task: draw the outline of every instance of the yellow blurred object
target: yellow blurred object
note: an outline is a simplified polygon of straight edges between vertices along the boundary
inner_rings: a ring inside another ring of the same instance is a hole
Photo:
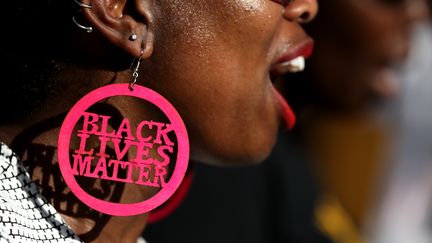
[[[316,220],[318,228],[334,242],[337,243],[365,243],[353,222],[353,221],[349,214],[345,210],[336,198],[325,195],[319,202],[316,208],[315,215]]]
[[[347,211],[356,225],[362,225],[375,198],[377,188],[377,184],[380,180],[381,172],[385,166],[384,159],[386,153],[389,137],[386,126],[385,128],[371,116],[367,115],[361,115],[351,116],[349,115],[317,114],[307,128],[307,141],[314,163],[315,173],[319,178],[323,188],[328,194],[335,196]]]

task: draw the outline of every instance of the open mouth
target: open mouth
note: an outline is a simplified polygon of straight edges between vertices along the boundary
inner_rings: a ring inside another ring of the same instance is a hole
[[[276,60],[272,65],[270,71],[270,77],[272,84],[272,90],[277,100],[281,114],[283,120],[285,125],[288,129],[292,129],[296,121],[296,117],[292,109],[286,100],[281,93],[277,90],[275,86],[276,82],[280,81],[285,74],[301,72],[305,69],[305,59],[311,56],[313,49],[313,41],[310,39],[301,44],[282,52]]]

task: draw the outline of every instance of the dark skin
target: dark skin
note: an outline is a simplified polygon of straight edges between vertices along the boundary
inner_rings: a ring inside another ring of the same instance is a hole
[[[77,29],[72,42],[77,45],[72,54],[83,62],[78,65],[59,63],[60,69],[50,74],[47,78],[55,81],[56,92],[39,107],[20,120],[0,125],[0,140],[18,150],[23,160],[32,162],[34,158],[42,158],[31,171],[33,179],[39,184],[40,188],[73,229],[86,242],[135,242],[145,226],[148,214],[131,217],[111,217],[93,212],[85,213],[85,206],[74,198],[55,170],[57,138],[62,118],[83,95],[98,87],[113,83],[130,83],[131,75],[128,67],[134,57],[143,59],[138,84],[151,88],[167,98],[178,110],[185,122],[190,136],[192,160],[222,165],[258,163],[269,154],[275,142],[281,119],[278,102],[274,95],[270,78],[270,71],[278,55],[309,39],[300,25],[310,21],[317,13],[317,4],[315,0],[298,0],[293,2],[262,0],[186,1],[168,0],[164,1],[142,0],[89,0],[82,3],[91,5],[92,9],[83,9],[80,20],[85,24],[93,27],[95,33],[89,34]],[[144,120],[157,116],[142,105],[120,99],[109,99],[106,105],[115,110],[120,117],[127,117],[133,126]],[[121,193],[112,193],[119,189],[112,186],[104,197],[115,197],[118,202],[144,201],[152,190],[129,184],[121,188]],[[132,33],[138,35],[135,41],[129,40]],[[55,165],[51,171],[47,170],[47,163]],[[96,191],[105,185],[92,185]]]

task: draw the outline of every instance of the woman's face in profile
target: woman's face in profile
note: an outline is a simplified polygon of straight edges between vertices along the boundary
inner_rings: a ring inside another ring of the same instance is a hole
[[[409,50],[411,28],[415,22],[427,15],[427,6],[425,0],[328,0],[322,7],[319,16],[314,24],[314,34],[317,38],[317,46],[313,62],[313,70],[319,91],[325,100],[329,100],[335,105],[354,109],[358,109],[367,106],[370,101],[376,98],[385,98],[394,94],[397,89],[398,80],[394,69],[405,59]]]
[[[273,87],[272,81],[283,74],[294,70],[299,64],[287,63],[296,57],[309,55],[311,50],[311,39],[305,34],[299,22],[307,22],[315,16],[317,9],[316,0],[298,0],[290,3],[280,0],[219,0],[215,1],[197,0],[181,1],[175,0],[155,1],[156,17],[155,45],[152,57],[146,61],[143,69],[151,70],[146,75],[149,85],[166,97],[175,105],[184,119],[190,135],[192,151],[192,159],[217,163],[255,163],[265,158],[271,152],[281,121],[280,103],[276,97]]]

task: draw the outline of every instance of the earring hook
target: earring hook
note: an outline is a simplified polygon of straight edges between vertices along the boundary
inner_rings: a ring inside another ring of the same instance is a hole
[[[133,70],[132,77],[133,75],[133,79],[132,81],[129,85],[129,88],[132,92],[134,89],[134,87],[137,82],[138,76],[139,78],[139,73],[138,73],[142,58],[144,51],[145,50],[141,50],[140,56],[138,58],[134,58],[133,62],[131,64],[130,69]],[[134,65],[135,63],[135,67],[133,67]]]

